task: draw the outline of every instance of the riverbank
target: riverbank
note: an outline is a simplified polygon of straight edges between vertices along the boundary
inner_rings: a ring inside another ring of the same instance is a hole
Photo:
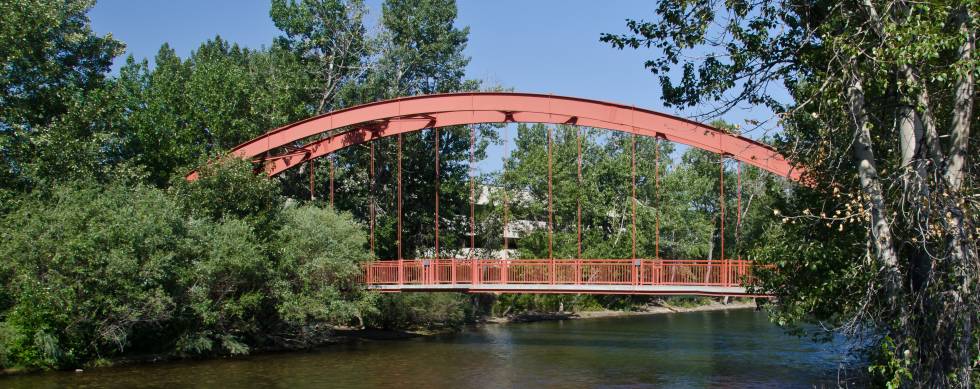
[[[694,306],[676,306],[661,302],[656,305],[649,305],[638,307],[634,310],[603,310],[572,312],[526,312],[500,317],[487,318],[483,323],[490,324],[498,324],[521,323],[544,321],[601,318],[650,315],[691,312],[748,309],[754,309],[758,306],[753,301],[736,301],[725,304],[717,301],[713,301],[707,304]]]

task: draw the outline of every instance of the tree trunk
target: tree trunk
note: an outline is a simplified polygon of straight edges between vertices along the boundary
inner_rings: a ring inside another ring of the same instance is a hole
[[[900,222],[909,226],[909,232],[913,234],[918,233],[917,239],[923,243],[906,242],[905,246],[909,249],[910,270],[909,275],[912,292],[920,291],[931,277],[932,267],[930,257],[926,251],[927,235],[923,232],[928,231],[929,220],[932,210],[930,195],[931,190],[928,180],[929,156],[924,125],[920,115],[913,105],[917,99],[913,89],[917,84],[910,65],[902,65],[896,77],[900,80],[904,79],[905,90],[900,91],[900,105],[896,113],[900,140],[901,162],[900,167],[903,171],[903,203],[908,206],[910,215]],[[924,93],[925,85],[920,86]],[[939,160],[938,156],[932,160]]]
[[[946,215],[948,225],[950,260],[949,269],[957,283],[951,303],[959,307],[967,307],[955,310],[959,317],[948,318],[959,331],[959,344],[951,359],[960,382],[965,388],[970,385],[973,364],[970,355],[973,350],[973,330],[978,314],[969,308],[975,307],[976,297],[971,289],[976,283],[978,257],[976,244],[970,237],[970,228],[965,220],[966,204],[963,200],[962,186],[967,165],[968,144],[972,122],[972,108],[974,104],[974,84],[973,69],[967,68],[962,70],[956,85],[951,123],[951,139],[948,164],[944,175],[951,199],[948,203]],[[963,7],[960,16],[960,32],[967,37],[960,47],[958,64],[971,64],[975,41],[975,33],[969,8]]]
[[[961,73],[956,86],[954,98],[954,106],[951,125],[951,139],[949,155],[949,162],[945,173],[945,177],[952,192],[959,192],[962,186],[965,171],[972,116],[974,85],[973,68],[961,69]],[[975,32],[971,29],[972,19],[969,11],[965,7],[961,12],[960,31],[966,38],[960,48],[958,64],[970,64],[974,48]]]
[[[865,100],[862,82],[857,72],[856,65],[853,58],[850,64],[850,71],[848,92],[849,112],[854,122],[854,143],[852,147],[854,160],[857,164],[859,177],[862,188],[868,198],[871,221],[871,239],[877,259],[882,267],[885,295],[890,304],[885,306],[898,307],[897,300],[900,291],[901,274],[898,265],[898,258],[894,246],[894,240],[891,230],[890,214],[885,203],[881,182],[877,170],[870,132],[871,127],[865,107]]]

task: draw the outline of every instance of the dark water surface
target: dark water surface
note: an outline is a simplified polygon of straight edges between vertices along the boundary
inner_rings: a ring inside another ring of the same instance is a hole
[[[87,387],[147,387],[172,388],[250,387],[297,388],[341,387],[346,388],[427,388],[540,387],[566,388],[589,387],[772,387],[834,387],[840,354],[829,345],[816,344],[784,334],[761,313],[750,310],[734,310],[503,325],[487,325],[456,334],[401,340],[366,341],[327,347],[319,351],[267,354],[237,359],[180,362],[86,370],[82,373],[58,372],[0,378],[0,387],[25,388]]]

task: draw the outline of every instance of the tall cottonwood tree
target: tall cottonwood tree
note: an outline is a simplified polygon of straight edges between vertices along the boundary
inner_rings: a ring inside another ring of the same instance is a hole
[[[368,69],[372,42],[362,21],[366,11],[362,0],[271,0],[270,15],[274,23],[286,35],[276,38],[276,44],[298,55],[307,65],[307,70],[315,81],[304,87],[311,89],[315,96],[315,101],[310,101],[314,108],[312,112],[323,113],[338,107],[337,100],[344,89],[363,76]]]
[[[102,87],[113,58],[121,53],[124,45],[109,35],[101,36],[92,32],[86,12],[94,5],[94,0],[75,0],[69,1],[35,0],[24,1],[0,0],[0,162],[0,188],[23,190],[34,186],[25,166],[32,161],[38,147],[34,142],[37,136],[49,131],[46,127],[69,110],[71,105],[84,97],[85,93]]]
[[[371,49],[367,71],[338,95],[336,108],[398,97],[476,89],[480,83],[464,79],[465,67],[469,59],[462,53],[467,41],[468,29],[455,27],[456,10],[455,1],[398,1],[383,2],[379,30],[368,45]],[[368,170],[371,146],[364,145],[345,150],[330,158],[335,161],[335,199],[338,208],[349,210],[366,224],[370,223],[370,207],[374,203],[377,252],[382,259],[396,257],[397,161],[397,138],[373,142],[376,163],[372,178]],[[405,135],[402,149],[403,213],[403,252],[406,257],[416,256],[434,247],[435,183],[435,130],[425,130],[419,133]],[[463,129],[440,128],[440,218],[446,226],[468,206],[468,180],[469,134]],[[329,162],[317,162],[316,169],[316,190],[322,200],[328,191]],[[463,232],[445,228],[440,235],[441,247],[453,247]],[[477,145],[476,158],[484,158],[487,141],[481,137]]]
[[[970,386],[980,349],[977,345],[980,299],[978,281],[976,172],[971,170],[971,139],[976,140],[976,94],[978,66],[975,50],[979,4],[974,1],[911,2],[903,1],[800,2],[734,1],[661,1],[652,21],[628,20],[629,34],[605,34],[600,38],[618,48],[654,48],[661,54],[645,64],[661,81],[665,104],[682,107],[712,104],[717,114],[743,103],[767,105],[777,113],[784,127],[782,150],[805,168],[814,188],[799,188],[787,202],[786,225],[773,227],[771,234],[797,247],[776,241],[759,253],[779,266],[769,278],[768,291],[780,296],[776,316],[783,321],[808,317],[852,331],[875,334],[872,371],[891,386]],[[792,98],[782,102],[773,86],[781,83]],[[795,253],[798,262],[784,259]]]

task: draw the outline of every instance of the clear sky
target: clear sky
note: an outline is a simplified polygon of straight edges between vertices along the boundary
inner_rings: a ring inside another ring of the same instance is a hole
[[[471,59],[467,72],[468,76],[524,92],[550,93],[617,102],[689,117],[698,113],[698,109],[679,111],[664,108],[660,100],[660,87],[655,76],[643,67],[644,60],[658,53],[651,50],[616,50],[598,40],[601,32],[626,32],[625,18],[652,18],[654,5],[645,1],[568,1],[459,0],[457,25],[470,27],[470,40],[465,52]],[[167,42],[182,56],[186,56],[204,41],[217,35],[243,46],[255,48],[268,45],[279,33],[268,16],[269,0],[100,0],[90,13],[93,27],[98,33],[110,33],[126,43],[128,52],[140,59],[153,57],[162,43]],[[731,123],[744,124],[745,119],[766,120],[771,115],[767,109],[737,109],[723,117]],[[380,0],[366,0],[370,11],[369,24],[373,25],[380,11]]]

